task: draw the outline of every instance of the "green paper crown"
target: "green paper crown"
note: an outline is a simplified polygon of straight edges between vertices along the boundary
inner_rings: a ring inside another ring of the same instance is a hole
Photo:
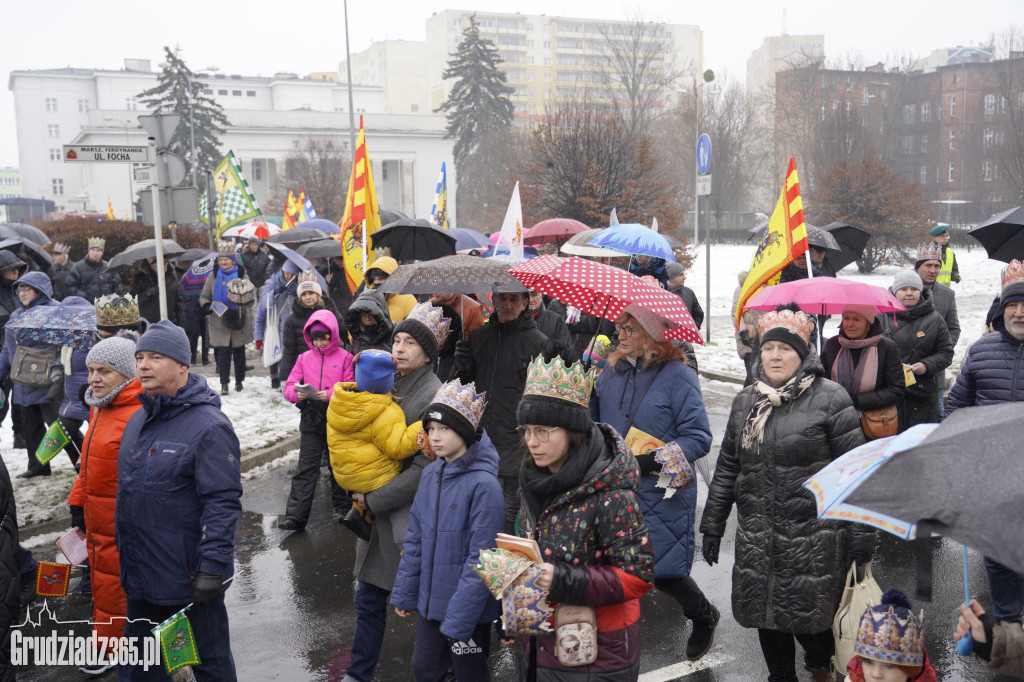
[[[109,294],[96,299],[95,303],[96,315],[96,326],[101,327],[119,327],[137,324],[140,320],[140,314],[138,304],[135,298],[129,294],[123,296],[116,294]]]
[[[595,377],[592,369],[584,369],[583,364],[578,362],[567,365],[558,357],[553,358],[550,363],[545,363],[542,356],[537,356],[529,366],[523,395],[539,395],[564,400],[589,408]]]

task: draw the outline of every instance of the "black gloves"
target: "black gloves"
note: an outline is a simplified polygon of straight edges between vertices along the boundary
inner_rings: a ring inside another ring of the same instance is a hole
[[[873,556],[869,553],[848,552],[848,557],[849,561],[855,563],[859,567],[870,562]]]
[[[472,362],[472,356],[470,346],[470,342],[464,339],[456,342],[453,358],[455,366],[457,371],[467,371],[471,368]]]
[[[208,315],[211,314],[212,305],[212,301],[204,304],[203,303],[201,308],[204,315]]]
[[[69,505],[71,518],[71,525],[80,529],[83,533],[86,532],[86,527],[83,507],[75,505]]]
[[[198,609],[213,603],[222,596],[223,592],[222,576],[203,572],[199,572],[193,580],[193,608]]]
[[[53,367],[50,373],[50,385],[46,395],[47,402],[53,402],[63,398],[64,377],[64,371],[59,367]]]
[[[702,542],[702,552],[705,560],[710,567],[719,562],[719,555],[721,544],[721,537],[704,534]]]

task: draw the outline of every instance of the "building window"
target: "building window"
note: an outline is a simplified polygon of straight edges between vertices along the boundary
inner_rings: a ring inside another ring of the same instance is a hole
[[[262,161],[255,158],[252,162],[252,172],[254,181],[262,181],[263,171]]]
[[[820,107],[820,121],[825,121],[827,108],[825,103],[822,103]]]
[[[993,165],[991,161],[986,161],[982,163],[983,173],[983,181],[987,182],[991,182],[992,178],[992,165]]]
[[[921,138],[920,151],[923,155],[928,153],[928,148],[929,144],[928,135],[922,135]]]
[[[552,79],[552,75],[549,73],[545,73],[544,76],[544,82],[549,83],[550,83]]]
[[[47,124],[47,134],[49,138],[60,138],[59,125],[55,124]]]
[[[930,116],[930,103],[921,103],[921,122],[929,122],[931,117]]]
[[[138,101],[136,97],[129,97],[125,99],[126,105],[126,110],[133,111],[137,110]]]
[[[989,94],[984,96],[984,114],[989,117],[995,113],[995,108],[996,100],[995,95]]]
[[[59,178],[51,179],[52,194],[56,196],[64,194],[64,186],[63,179]]]
[[[527,60],[527,63],[530,65],[534,65],[535,63],[535,59],[533,56],[529,56]]]
[[[547,40],[543,41],[542,45],[544,49],[550,49],[551,47],[551,41]]]
[[[208,87],[204,87],[203,92],[203,94],[212,96],[214,93],[214,89]]]
[[[552,61],[550,57],[544,57],[543,60],[543,65],[547,66],[551,66]]]
[[[927,184],[927,166],[920,166],[920,184]]]
[[[870,98],[868,86],[862,86],[862,106],[868,106]]]
[[[381,162],[382,177],[382,181],[388,181],[388,162]]]
[[[551,90],[545,90],[544,93],[544,99],[550,99],[551,92],[549,91]]]
[[[534,27],[533,23],[529,22],[528,22],[526,26],[528,31],[532,31]]]
[[[994,131],[990,128],[986,128],[983,132],[983,147],[990,147],[993,145],[994,135]]]
[[[853,91],[854,86],[854,82],[852,76],[847,76],[846,81],[846,91],[851,92]]]
[[[833,101],[831,104],[831,112],[833,116],[836,116],[838,111],[838,102]]]
[[[950,114],[951,118],[955,118],[956,114],[957,103],[957,99],[955,96],[950,99]]]
[[[916,105],[913,104],[903,105],[903,119],[904,123],[914,123],[916,116]]]
[[[49,161],[62,161],[61,154],[61,149],[53,149],[52,147],[49,151]]]
[[[949,149],[954,151],[955,147],[955,136],[956,138],[955,130],[949,130]]]
[[[953,183],[954,179],[954,163],[950,162],[948,166],[948,181]]]
[[[956,84],[958,81],[958,74],[954,73],[953,75],[952,73],[952,78],[951,80],[952,84]]]
[[[418,104],[414,103],[410,105],[411,107],[411,111],[414,112],[418,112],[419,108]]]
[[[233,90],[232,92],[232,96],[242,96],[242,91],[240,90]]]
[[[533,82],[535,77],[535,73],[531,72],[527,74],[527,81],[529,82]]]
[[[822,75],[821,80],[821,88],[822,90],[826,90],[828,86],[828,78],[826,75]]]
[[[527,91],[527,97],[530,98],[534,98],[535,94],[535,91],[531,89]]]
[[[229,92],[225,89],[219,89],[216,93],[220,96],[226,96]]]
[[[848,101],[845,104],[845,110],[846,120],[850,122],[852,115],[852,102]]]
[[[252,90],[248,90],[247,92],[246,90],[246,96],[249,97],[255,97],[256,95],[256,91]]]
[[[458,18],[454,19],[453,24],[455,28],[460,28],[461,26],[461,18]]]
[[[78,99],[78,112],[89,112],[89,99]]]
[[[57,98],[45,98],[45,111],[50,113],[57,112]]]

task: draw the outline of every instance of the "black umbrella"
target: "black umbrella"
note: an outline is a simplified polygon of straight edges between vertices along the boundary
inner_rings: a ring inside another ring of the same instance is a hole
[[[300,245],[295,250],[300,254],[308,259],[315,258],[325,258],[342,257],[342,252],[340,240],[332,239],[322,239]]]
[[[181,261],[194,262],[214,252],[209,249],[203,248],[190,248],[170,259],[174,261]]]
[[[157,243],[155,239],[146,239],[131,245],[111,258],[108,263],[108,269],[115,271],[127,267],[133,263],[144,259],[156,257],[157,253]],[[164,257],[168,260],[177,255],[184,253],[185,249],[172,240],[162,238],[162,248]]]
[[[457,255],[415,264],[400,266],[380,287],[385,293],[408,294],[460,293],[464,294],[487,293],[497,289],[503,291],[526,291],[522,284],[508,272],[511,263],[465,255]]]
[[[867,242],[871,236],[869,232],[861,228],[840,222],[833,222],[821,228],[832,236],[840,247],[840,252],[830,251],[826,254],[826,259],[836,272],[859,259],[862,255]]]
[[[6,239],[13,238],[18,239],[22,238],[27,239],[39,245],[46,245],[52,243],[47,235],[37,228],[28,224],[18,223],[5,223],[0,226],[0,239]]]
[[[457,238],[446,230],[437,227],[425,219],[413,219],[405,218],[376,230],[370,237],[373,248],[389,248],[392,257],[399,261],[418,260],[424,261],[455,255]]]
[[[990,259],[996,260],[1008,263],[1015,259],[1020,260],[1024,259],[1024,205],[994,215],[980,224],[972,230],[967,233],[979,242],[986,250]]]
[[[930,523],[926,528],[966,545],[1017,571],[1024,572],[1024,554],[1020,518],[1024,505],[1024,487],[1019,476],[1021,451],[1018,435],[1024,423],[1024,401],[958,409],[916,447],[896,455],[882,465],[846,499],[849,504],[916,524]]]
[[[323,239],[329,239],[332,237],[323,231],[312,228],[307,228],[295,227],[288,230],[284,230],[277,234],[270,236],[267,241],[280,244],[294,244],[310,242]]]
[[[805,224],[808,236],[808,244],[822,249],[834,251],[841,251],[841,246],[833,235],[816,226],[809,224]],[[768,224],[764,224],[748,229],[752,236],[747,238],[749,242],[755,236],[760,240],[768,228]]]
[[[408,219],[408,216],[401,212],[391,210],[381,209],[379,212],[379,216],[381,221],[381,225],[386,226],[404,219]]]
[[[46,272],[53,263],[52,257],[38,244],[30,239],[21,237],[17,238],[7,238],[0,241],[0,249],[8,250],[16,254],[26,253],[36,264],[39,269]]]

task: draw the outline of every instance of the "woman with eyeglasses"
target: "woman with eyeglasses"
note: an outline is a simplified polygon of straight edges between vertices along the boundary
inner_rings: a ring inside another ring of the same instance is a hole
[[[558,356],[546,364],[539,355],[529,366],[524,392],[516,413],[525,451],[520,473],[521,504],[516,526],[519,534],[537,541],[543,563],[536,586],[549,591],[547,599],[556,604],[556,631],[523,639],[529,680],[638,680],[640,641],[640,597],[650,589],[654,564],[648,533],[636,501],[638,471],[633,455],[610,425],[593,423],[588,406],[592,395],[593,370],[584,370],[580,362],[567,367]],[[559,633],[560,610],[580,606],[596,631],[595,638],[581,637],[571,624]]]
[[[712,436],[696,372],[686,365],[683,352],[664,337],[670,326],[667,320],[632,303],[617,320],[616,329],[619,344],[597,382],[597,399],[591,409],[599,421],[609,424],[625,439],[633,428],[664,443],[676,442],[691,464],[709,452]],[[665,488],[656,487],[661,466],[654,460],[654,450],[636,455],[640,469],[639,502],[650,533],[655,559],[655,587],[676,601],[693,626],[685,647],[686,659],[698,660],[711,648],[720,612],[705,596],[690,574],[695,548],[694,529],[696,502],[696,486],[692,485],[665,499]]]

